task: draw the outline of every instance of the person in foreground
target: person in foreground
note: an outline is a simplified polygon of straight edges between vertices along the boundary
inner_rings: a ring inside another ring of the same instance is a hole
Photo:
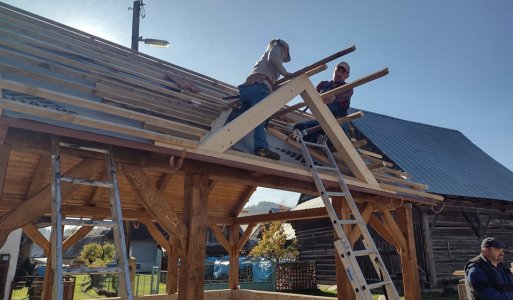
[[[465,266],[466,291],[469,299],[476,300],[513,300],[513,275],[511,271],[507,266],[503,264],[505,244],[492,237],[488,237],[483,240],[481,244],[481,254],[467,262]]]
[[[264,54],[255,64],[251,73],[243,84],[238,87],[240,95],[241,108],[228,118],[228,122],[232,120],[237,116],[254,106],[269,95],[273,91],[273,87],[280,76],[288,77],[291,75],[283,66],[283,62],[290,62],[289,46],[286,42],[280,39],[272,39],[269,43]],[[277,153],[269,150],[269,146],[267,141],[266,130],[269,121],[268,120],[258,125],[254,130],[254,153],[259,156],[279,160],[281,156]]]

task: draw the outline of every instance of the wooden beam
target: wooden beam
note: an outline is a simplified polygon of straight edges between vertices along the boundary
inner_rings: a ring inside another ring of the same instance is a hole
[[[62,246],[62,250],[63,252],[75,244],[84,237],[90,232],[94,229],[94,226],[81,226],[79,229],[72,234],[65,240],[63,241]],[[95,218],[92,218],[93,221],[101,220],[104,218],[93,217]]]
[[[240,225],[231,225],[230,228],[230,239],[229,244],[231,247],[229,253],[230,260],[229,263],[229,278],[228,287],[230,290],[234,290],[238,289],[239,281],[239,259],[240,253],[237,249],[237,246],[240,241],[239,238],[239,233]]]
[[[337,118],[336,121],[340,124],[341,124],[358,119],[364,116],[362,111],[358,111],[347,115],[343,117]],[[313,133],[322,129],[320,125],[316,125],[318,126],[309,127],[311,128],[306,129],[307,133],[309,134]]]
[[[306,75],[300,75],[273,92],[268,96],[250,109],[245,112],[210,136],[200,144],[199,149],[208,150],[218,152],[223,152],[236,143],[261,123],[267,119],[275,112],[303,91],[305,83],[310,81]]]
[[[216,224],[208,224],[209,228],[216,238],[216,239],[223,247],[227,252],[230,256],[232,251],[232,246],[229,242]]]
[[[202,300],[204,297],[203,289],[204,281],[204,261],[206,240],[207,214],[207,207],[209,183],[209,179],[207,175],[197,174],[186,174],[184,181],[184,223],[187,227],[186,255],[183,261],[182,267],[180,268],[178,300]]]
[[[398,243],[389,228],[385,225],[381,219],[376,216],[373,213],[369,219],[369,223],[368,224],[372,226],[374,229],[384,240],[397,249],[398,247]]]
[[[172,175],[168,173],[163,173],[160,177],[156,185],[156,187],[159,193],[162,194],[167,186],[171,180],[172,179]]]
[[[5,182],[5,178],[7,170],[11,149],[11,145],[8,144],[0,143],[0,204],[2,199],[3,189]]]
[[[181,252],[177,245],[179,243],[175,237],[170,236],[171,242],[170,248],[170,252],[167,253],[168,257],[167,273],[166,290],[167,294],[173,294],[177,292],[178,288],[178,273],[179,269],[178,268],[180,252]]]
[[[28,190],[26,194],[26,198],[32,197],[35,193],[39,191],[51,182],[49,176],[45,176],[46,171],[50,169],[51,165],[50,166],[51,160],[49,153],[42,153],[40,157],[37,167],[33,174],[31,182]]]
[[[401,256],[402,274],[403,279],[404,295],[406,299],[421,300],[421,291],[418,270],[415,241],[413,225],[412,210],[411,203],[410,205],[397,208],[396,212],[398,224],[402,234],[406,239],[407,248],[402,251]]]
[[[316,118],[329,138],[336,150],[335,156],[345,162],[356,178],[373,186],[378,186],[378,183],[360,156],[352,145],[352,143],[339,125],[331,112],[325,104],[313,85],[310,81],[309,81],[304,84],[305,91],[301,93],[301,96],[308,105],[313,114]]]
[[[359,211],[361,211],[361,215],[366,224],[367,223],[368,223],[374,209],[373,205],[370,203],[365,203],[359,207]],[[362,234],[358,225],[354,225],[352,226],[351,235],[349,236],[349,240],[352,246],[353,245],[358,241]]]
[[[256,225],[256,223],[249,223],[244,233],[240,239],[239,239],[237,244],[236,245],[235,251],[238,253],[242,250],[245,244],[246,244],[250,237],[253,229]]]
[[[171,247],[168,240],[164,237],[158,227],[149,219],[141,219],[140,222],[143,223],[146,227],[148,231],[153,238],[165,251],[169,253],[171,251]]]
[[[29,237],[31,241],[42,248],[46,257],[50,257],[50,243],[39,231],[33,224],[29,223],[26,224],[22,226],[23,233]]]
[[[320,95],[323,97],[328,97],[334,95],[336,95],[348,90],[353,89],[353,88],[374,80],[382,77],[388,74],[389,73],[388,68],[386,68],[381,70],[365,76],[355,80],[352,82],[331,90]]]
[[[262,223],[268,223],[274,221],[282,221],[299,220],[321,218],[325,217],[328,215],[325,208],[321,207],[322,208],[316,208],[300,210],[293,211],[279,212],[268,214],[262,214],[235,218],[234,223],[237,224]]]
[[[245,205],[249,200],[252,195],[256,190],[257,186],[248,186],[244,192],[242,194],[239,201],[235,206],[230,214],[231,216],[236,217],[239,215]]]
[[[433,247],[431,239],[431,235],[429,223],[427,213],[427,209],[424,207],[419,207],[421,225],[423,240],[424,245],[423,250],[426,256],[427,271],[429,279],[429,286],[432,290],[438,288],[438,279],[436,271],[436,267],[435,258],[433,251]]]
[[[136,195],[140,198],[143,205],[146,210],[154,220],[155,220],[168,232],[176,236],[180,244],[184,246],[185,240],[185,234],[186,230],[177,215],[167,202],[163,200],[161,195],[151,180],[141,167],[122,164],[120,170],[125,176]]]
[[[345,268],[341,261],[340,257],[336,249],[333,249],[334,254],[335,258],[336,276],[337,288],[337,300],[344,300],[346,299],[351,300],[356,299],[356,295],[354,292]],[[340,219],[350,219],[350,210],[345,203],[343,198],[338,197],[334,197],[332,200],[332,204],[335,211],[337,215]],[[347,237],[351,235],[351,228],[349,224],[347,224],[342,226]],[[334,238],[338,240],[338,235],[334,229]]]
[[[9,233],[13,230],[33,221],[34,220],[51,210],[51,201],[50,196],[51,188],[50,184],[32,197],[28,199],[7,215],[3,217],[0,223],[0,245],[3,245]],[[105,162],[92,159],[85,159],[73,167],[73,168],[64,175],[71,177],[91,178],[92,176],[100,167]],[[64,199],[71,195],[76,190],[81,186],[77,185],[69,185],[62,185],[61,192],[62,198]]]
[[[400,255],[402,251],[405,251],[408,247],[407,241],[400,227],[397,223],[392,215],[389,210],[383,209],[380,211],[382,212],[384,224],[388,227],[393,236],[395,241],[396,241],[396,246]]]

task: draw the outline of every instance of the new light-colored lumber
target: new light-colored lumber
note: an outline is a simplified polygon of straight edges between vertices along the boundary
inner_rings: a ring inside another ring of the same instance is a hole
[[[371,185],[377,186],[378,183],[356,151],[331,112],[320,97],[312,83],[308,80],[304,83],[305,91],[301,93],[301,96],[315,116],[337,151],[334,156],[344,161],[355,177]]]
[[[428,186],[424,184],[417,183],[408,181],[400,178],[383,175],[379,173],[373,173],[376,178],[380,181],[390,183],[401,184],[415,189],[424,191],[428,189]]]
[[[407,194],[418,196],[424,198],[432,199],[434,200],[443,201],[444,197],[434,194],[417,190],[405,188],[400,187],[383,183],[380,183],[380,185],[383,189],[402,193]]]
[[[220,152],[223,152],[235,144],[258,125],[263,122],[281,107],[298,95],[304,90],[304,85],[309,81],[305,74],[293,79],[276,91],[272,93],[253,107],[242,114],[213,134],[205,138],[199,147],[202,149]]]
[[[360,118],[363,117],[363,113],[362,111],[358,111],[347,115],[343,117],[337,118],[336,121],[340,124],[341,124],[355,120]],[[321,126],[320,125],[316,125],[318,126],[311,127],[307,129],[306,130],[308,134],[321,130]]]

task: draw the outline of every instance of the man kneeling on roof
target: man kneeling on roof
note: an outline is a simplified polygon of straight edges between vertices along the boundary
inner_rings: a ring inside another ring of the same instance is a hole
[[[290,73],[283,67],[282,63],[291,61],[288,43],[280,39],[273,39],[268,45],[266,50],[262,57],[255,64],[251,73],[243,84],[238,87],[240,95],[241,106],[240,110],[233,112],[228,119],[228,122],[257,104],[271,93],[276,82],[281,75],[285,77],[290,76]],[[254,153],[259,156],[280,160],[279,154],[270,150],[267,140],[266,131],[268,124],[268,119],[254,128]]]
[[[336,119],[347,115],[350,104],[350,100],[353,94],[353,89],[349,89],[338,94],[322,98]],[[345,80],[349,77],[350,67],[347,62],[340,62],[336,67],[333,73],[333,79],[329,81],[322,81],[316,86],[317,91],[321,94],[346,84]],[[304,130],[319,125],[318,120],[310,120],[308,121],[302,122],[295,125],[294,129]],[[317,142],[317,136],[324,133],[321,131],[306,135],[303,140],[310,142]]]

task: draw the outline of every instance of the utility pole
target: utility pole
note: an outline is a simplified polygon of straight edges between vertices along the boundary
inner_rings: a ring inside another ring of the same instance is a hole
[[[133,13],[132,28],[131,45],[131,49],[138,51],[139,35],[140,14],[141,3],[140,0],[134,0],[133,5]]]

